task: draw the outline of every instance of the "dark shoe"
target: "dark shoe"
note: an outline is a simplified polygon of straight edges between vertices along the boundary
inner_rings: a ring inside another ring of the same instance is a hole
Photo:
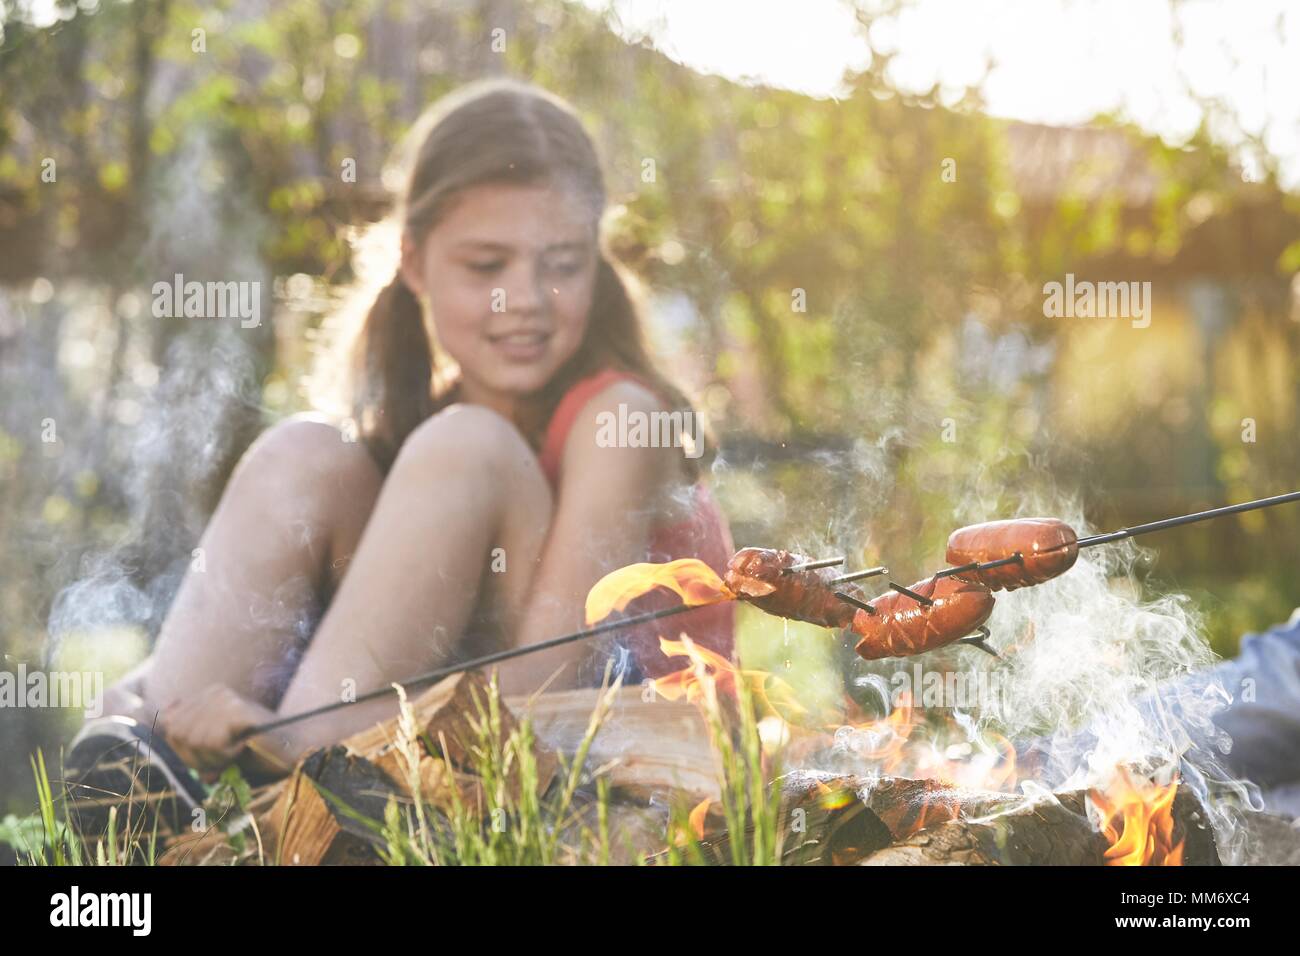
[[[110,808],[117,806],[117,833],[129,830],[150,834],[156,822],[159,829],[175,832],[190,828],[194,810],[201,807],[207,795],[203,785],[159,733],[129,717],[114,715],[89,721],[72,740],[64,762],[68,797],[68,821],[81,836],[95,838],[106,833]]]

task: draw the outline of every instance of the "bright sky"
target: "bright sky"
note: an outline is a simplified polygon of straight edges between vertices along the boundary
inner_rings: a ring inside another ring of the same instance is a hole
[[[894,25],[872,37],[879,46],[900,50],[893,79],[903,89],[925,90],[937,81],[953,89],[980,76],[987,56],[996,64],[984,87],[991,114],[1053,124],[1078,124],[1101,112],[1116,112],[1176,143],[1194,129],[1201,115],[1184,87],[1186,81],[1199,95],[1220,97],[1237,112],[1245,129],[1263,139],[1267,151],[1283,161],[1283,182],[1300,190],[1300,0],[914,0]],[[665,54],[699,71],[793,89],[821,97],[840,95],[843,70],[862,66],[867,51],[847,0],[578,0],[595,9],[613,8],[612,26],[629,38],[649,35]],[[38,24],[56,19],[53,0],[23,0]],[[1231,129],[1215,130],[1223,141],[1237,144],[1242,138]],[[1173,37],[1178,23],[1185,34],[1181,52]],[[1238,157],[1247,170],[1254,168],[1251,154]],[[96,7],[99,0],[82,0],[83,6]]]
[[[1101,112],[1117,112],[1176,142],[1194,129],[1201,115],[1184,88],[1184,76],[1198,94],[1221,97],[1237,111],[1246,130],[1263,137],[1268,151],[1284,161],[1284,181],[1300,189],[1300,3],[1293,0],[1192,0],[1174,5],[1166,0],[915,0],[895,25],[872,36],[878,46],[900,50],[892,80],[905,89],[928,90],[935,81],[955,87],[980,77],[987,56],[996,64],[984,88],[993,115],[1054,124],[1078,124]],[[580,0],[595,9],[614,8],[613,26],[629,38],[648,34],[663,53],[695,69],[738,80],[753,79],[823,97],[840,95],[842,71],[863,64],[866,46],[845,0]],[[1174,39],[1175,23],[1181,23],[1185,40],[1180,53]],[[1222,139],[1236,144],[1240,137],[1224,129]]]

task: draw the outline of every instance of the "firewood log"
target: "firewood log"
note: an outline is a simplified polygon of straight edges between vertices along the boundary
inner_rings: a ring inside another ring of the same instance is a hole
[[[338,745],[310,753],[297,767],[272,807],[258,820],[263,829],[263,840],[273,846],[272,859],[288,865],[370,864],[379,862],[377,835],[349,813],[348,808],[370,820],[382,821],[388,800],[400,796],[398,789],[385,773],[374,764]]]
[[[616,798],[632,803],[646,802],[669,793],[693,806],[703,799],[718,799],[720,792],[717,763],[704,719],[695,704],[647,696],[641,687],[620,688],[611,710],[591,746],[587,763],[592,769],[603,768]],[[572,754],[583,736],[600,691],[594,688],[543,694],[533,702],[531,712],[537,737],[550,748]],[[528,702],[522,697],[508,700],[512,708],[521,713]]]
[[[1021,795],[956,788],[935,781],[894,778],[867,779],[796,773],[786,779],[781,821],[784,832],[782,858],[787,865],[830,864],[905,865],[1103,865],[1108,843],[1085,816],[1086,791],[1069,791],[1031,800]],[[1191,789],[1181,785],[1174,800],[1175,839],[1184,840],[1184,865],[1218,865],[1220,861],[1204,809]],[[724,864],[729,858],[728,843],[733,834],[705,835],[705,859]]]
[[[438,789],[453,779],[441,763],[446,760],[455,771],[469,774],[475,767],[470,749],[478,744],[474,726],[482,721],[481,712],[487,711],[489,687],[487,679],[480,672],[465,672],[447,678],[424,691],[410,702],[421,747],[420,778],[430,784],[427,796],[443,792]],[[405,770],[397,755],[395,745],[398,738],[399,718],[394,717],[345,739],[342,744],[352,753],[365,757],[378,765],[405,796],[411,796]],[[554,754],[542,745],[534,748],[539,790],[544,791],[555,777],[557,763]],[[501,746],[518,727],[518,721],[509,704],[502,700],[499,712]],[[517,785],[517,770],[513,779]]]
[[[1105,865],[1109,840],[1094,830],[1086,811],[1087,791],[1069,791],[1031,802],[1013,794],[1005,798],[978,796],[966,804],[958,817],[912,834],[860,861],[862,865]],[[1182,865],[1221,865],[1213,832],[1202,804],[1189,787],[1179,785],[1172,807],[1175,841],[1183,841]]]

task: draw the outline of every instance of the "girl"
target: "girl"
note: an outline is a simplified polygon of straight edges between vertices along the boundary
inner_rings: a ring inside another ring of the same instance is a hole
[[[298,418],[273,427],[250,448],[233,476],[202,540],[203,569],[186,575],[150,659],[110,692],[113,711],[154,723],[191,767],[216,769],[236,756],[232,737],[245,728],[399,682],[413,675],[508,646],[532,644],[582,627],[586,593],[608,571],[632,563],[696,556],[722,574],[733,547],[729,530],[700,476],[700,463],[673,447],[606,447],[597,440],[600,413],[695,411],[649,359],[634,298],[606,252],[599,227],[606,198],[595,148],[570,105],[542,90],[509,80],[467,86],[437,103],[414,128],[416,149],[400,207],[400,263],[366,315],[350,367],[354,436],[318,419]],[[283,770],[303,754],[396,714],[392,697],[343,708],[251,739],[250,750]],[[579,642],[506,662],[498,671],[503,694],[599,681],[610,648]],[[655,628],[618,637],[632,679],[676,670],[685,661],[661,656]],[[680,629],[726,657],[732,654],[732,607],[724,604],[693,612]],[[630,610],[655,607],[653,594]]]

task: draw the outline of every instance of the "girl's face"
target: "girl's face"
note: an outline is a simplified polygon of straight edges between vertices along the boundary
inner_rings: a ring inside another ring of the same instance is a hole
[[[595,222],[587,206],[572,193],[549,186],[486,184],[468,188],[453,202],[451,210],[417,243],[413,237],[403,237],[402,274],[409,287],[426,300],[438,342],[460,366],[465,398],[509,412],[516,399],[541,389],[577,350],[585,334],[594,291],[598,259]]]

